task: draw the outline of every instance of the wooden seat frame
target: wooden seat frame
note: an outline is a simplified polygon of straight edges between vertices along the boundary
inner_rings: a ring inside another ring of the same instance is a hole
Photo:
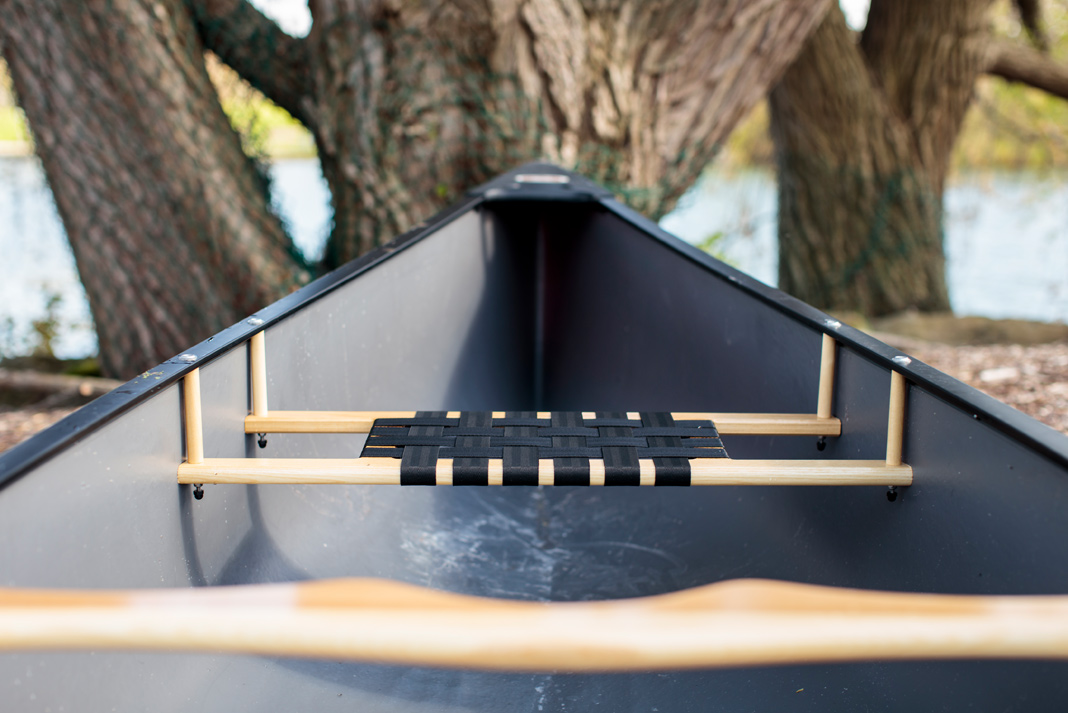
[[[199,368],[184,376],[186,461],[178,466],[179,484],[258,484],[271,483],[366,484],[400,484],[400,459],[391,458],[204,458],[199,376]],[[902,462],[906,381],[900,372],[891,371],[886,460],[761,460],[722,458],[704,458],[691,460],[691,485],[861,485],[902,486],[912,485],[912,468]],[[411,418],[415,411],[268,411],[267,400],[266,351],[264,330],[250,337],[252,412],[244,419],[245,434],[288,433],[368,433],[377,418]],[[823,335],[818,398],[816,414],[672,412],[676,420],[711,419],[721,435],[802,435],[832,437],[841,435],[842,421],[832,415],[832,408],[837,344],[832,336]],[[452,485],[452,460],[442,458],[437,465],[436,484]],[[553,460],[539,460],[539,485],[554,484]],[[590,459],[590,485],[605,484],[604,461]],[[503,465],[500,459],[489,459],[489,485],[503,484]],[[640,459],[642,486],[655,484],[653,461]]]

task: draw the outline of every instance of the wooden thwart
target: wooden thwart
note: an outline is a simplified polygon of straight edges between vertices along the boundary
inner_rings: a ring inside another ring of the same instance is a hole
[[[296,484],[400,484],[401,460],[393,458],[316,459],[284,458],[211,458],[199,463],[182,463],[178,469],[178,482],[182,484],[255,484],[283,483]],[[691,485],[861,485],[906,486],[912,484],[912,468],[907,465],[888,465],[882,460],[736,460],[727,457],[690,460]],[[452,459],[440,459],[437,466],[437,485],[452,483]],[[539,484],[553,485],[553,460],[539,460]],[[489,459],[489,485],[500,485],[502,480],[501,459]],[[604,484],[604,461],[593,459],[591,463],[591,485]],[[654,472],[652,460],[641,459],[642,485],[653,485]],[[593,477],[595,468],[600,480]]]
[[[269,411],[267,405],[267,389],[265,333],[261,331],[250,337],[250,376],[252,396],[252,413],[245,418],[245,434],[292,433],[347,433],[364,434],[369,432],[376,418],[415,418],[416,411]],[[800,435],[836,437],[841,435],[841,421],[831,415],[835,367],[836,341],[829,335],[823,335],[817,409],[817,414],[752,413],[672,413],[674,420],[712,420],[721,435]],[[549,412],[538,412],[538,418],[550,418]],[[627,417],[637,420],[640,414],[632,411]],[[447,412],[450,418],[458,417],[460,412]],[[495,418],[505,417],[502,411],[493,413]],[[594,412],[582,414],[587,418],[594,419]]]
[[[697,458],[690,460],[691,485],[859,485],[904,486],[912,484],[912,469],[901,462],[906,382],[899,373],[893,372],[886,461],[864,460],[737,460],[726,458]],[[198,373],[195,369],[185,379],[187,449],[190,457],[178,467],[179,484],[263,484],[267,483],[400,484],[401,460],[394,458],[311,459],[247,458],[202,458]],[[408,419],[416,417],[416,411],[269,411],[267,405],[265,336],[262,331],[250,339],[252,413],[245,418],[244,432],[252,434],[281,433],[369,433],[378,419]],[[843,424],[832,415],[837,344],[831,335],[823,335],[817,409],[816,414],[675,412],[670,415],[676,421],[713,421],[720,435],[785,435],[840,436]],[[439,459],[435,471],[436,485],[453,484],[453,460]],[[503,462],[499,459],[488,459],[487,478],[489,486],[504,484]],[[639,484],[656,485],[656,470],[652,460],[639,459]],[[604,485],[607,479],[604,460],[589,460],[590,485]],[[555,484],[553,459],[542,459],[538,466],[538,484]],[[582,412],[583,419],[595,419],[595,412]],[[550,412],[537,412],[537,418],[550,419]],[[637,421],[641,414],[629,411],[627,417]],[[505,411],[492,412],[493,418],[504,418]],[[449,411],[447,417],[458,418],[461,412]]]
[[[272,411],[265,415],[248,415],[245,420],[245,433],[368,433],[376,418],[415,418],[416,411]],[[841,432],[841,420],[833,417],[822,417],[812,414],[740,413],[716,413],[678,412],[671,414],[675,420],[712,420],[721,435],[790,435],[839,436]],[[457,418],[460,412],[449,412],[450,417]],[[494,417],[503,417],[505,412],[494,412]],[[545,413],[539,417],[548,418],[549,414]]]
[[[1068,658],[1068,596],[991,597],[874,592],[759,580],[734,580],[658,596],[616,601],[548,603],[495,600],[434,591],[390,581],[349,579],[304,583],[170,590],[107,591],[0,590],[0,651],[90,649],[191,651],[369,661],[402,665],[535,672],[611,672],[884,660],[965,658]]]

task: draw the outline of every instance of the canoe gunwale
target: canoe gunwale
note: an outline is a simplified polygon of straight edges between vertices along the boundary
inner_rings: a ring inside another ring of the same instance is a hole
[[[418,242],[484,202],[480,195],[471,195],[382,246],[319,278],[142,374],[88,404],[54,425],[0,455],[0,490],[71,444],[92,433],[154,395],[177,383],[188,373],[207,364],[247,341],[256,333],[266,329],[342,286],[396,253]]]
[[[1068,467],[1068,438],[1054,429],[992,397],[902,352],[853,327],[839,322],[820,310],[765,284],[672,235],[641,214],[615,200],[600,201],[606,209],[665,245],[689,258],[743,291],[816,331],[834,338],[840,346],[849,348],[880,366],[902,374],[910,384],[916,385],[949,404],[969,413],[976,419],[1021,442],[1061,467]],[[895,360],[903,357],[909,360],[904,363]]]
[[[1068,468],[1068,437],[999,401],[923,363],[901,358],[907,355],[848,325],[840,324],[825,313],[759,281],[675,237],[644,216],[616,200],[610,192],[579,175],[548,164],[527,164],[470,191],[466,197],[386,244],[321,277],[220,332],[124,384],[0,456],[0,490],[72,444],[182,379],[185,375],[238,347],[252,336],[327,295],[397,253],[422,240],[468,212],[486,205],[527,202],[593,203],[746,293],[816,332],[833,337],[837,343],[880,366],[896,372],[934,396],[962,410],[1064,468]],[[567,175],[569,182],[561,184],[517,183],[516,175],[537,173]]]

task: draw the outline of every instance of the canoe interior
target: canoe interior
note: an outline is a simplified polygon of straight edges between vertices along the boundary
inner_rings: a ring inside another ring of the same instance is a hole
[[[743,576],[878,589],[991,594],[1068,592],[1068,474],[1063,464],[967,409],[952,395],[910,379],[904,450],[917,482],[892,504],[880,488],[399,488],[379,486],[208,486],[201,502],[174,481],[183,453],[180,392],[173,363],[139,377],[165,384],[0,490],[0,578],[8,586],[121,587],[201,586],[347,576],[385,577],[458,592],[519,599],[574,600],[650,595]],[[757,288],[601,197],[565,202],[484,196],[383,255],[294,312],[269,318],[266,335],[269,405],[278,410],[627,410],[814,412],[822,334],[813,310]],[[0,654],[0,698],[16,710],[106,709],[200,710],[279,709],[425,711],[494,710],[854,710],[877,701],[881,708],[1036,710],[1068,697],[1068,664],[1047,661],[881,663],[625,675],[514,675],[210,655]],[[857,334],[842,326],[834,406],[844,432],[819,453],[812,437],[731,437],[725,445],[738,458],[883,458],[891,351],[871,352]],[[262,452],[242,429],[250,405],[247,345],[240,339],[200,362],[207,457],[355,457],[363,436],[273,434]]]

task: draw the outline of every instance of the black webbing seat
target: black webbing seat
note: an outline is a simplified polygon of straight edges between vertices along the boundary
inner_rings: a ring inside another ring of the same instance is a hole
[[[453,485],[488,485],[490,458],[503,461],[503,485],[538,485],[539,460],[552,459],[556,485],[590,485],[590,465],[593,460],[603,461],[605,485],[639,486],[641,460],[651,460],[655,469],[655,485],[690,485],[690,459],[728,457],[712,420],[675,421],[670,413],[640,413],[638,419],[629,418],[627,413],[599,412],[592,418],[584,418],[582,412],[553,412],[549,418],[538,418],[537,412],[509,412],[495,418],[493,412],[460,412],[459,417],[449,418],[446,412],[417,412],[414,418],[375,419],[360,458],[401,458],[401,485],[435,485],[438,459],[452,459]]]

